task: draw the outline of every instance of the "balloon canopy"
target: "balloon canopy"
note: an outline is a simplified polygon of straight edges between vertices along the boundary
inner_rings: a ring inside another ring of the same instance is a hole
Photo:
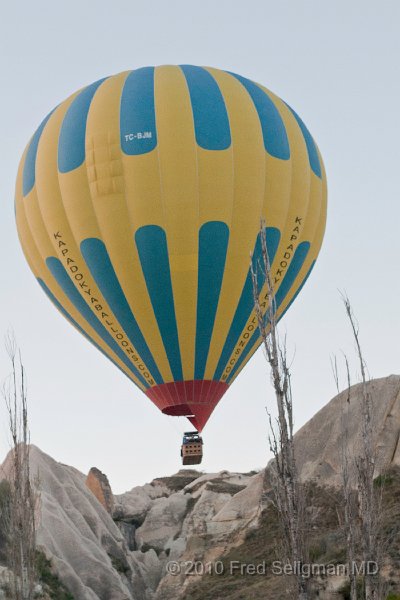
[[[125,374],[167,415],[185,416],[201,431],[219,400],[260,345],[249,264],[251,253],[255,262],[261,257],[260,220],[264,220],[278,320],[286,312],[308,278],[321,246],[326,220],[326,181],[320,153],[304,122],[288,105],[264,87],[241,76],[213,68],[184,65],[141,68],[101,79],[70,96],[45,118],[29,142],[21,160],[16,187],[16,219],[20,240],[27,260],[42,289],[62,314]],[[259,273],[260,297],[266,297],[266,287]]]

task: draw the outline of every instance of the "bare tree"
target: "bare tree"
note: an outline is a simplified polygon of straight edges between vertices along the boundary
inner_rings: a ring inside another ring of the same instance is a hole
[[[343,294],[343,301],[350,324],[356,348],[356,352],[360,368],[362,391],[361,401],[362,417],[362,446],[360,456],[356,458],[357,487],[358,495],[358,517],[360,525],[360,535],[363,559],[366,570],[364,576],[364,586],[365,600],[379,600],[379,575],[369,572],[368,565],[379,565],[380,561],[379,550],[379,532],[380,502],[374,486],[375,462],[375,451],[373,441],[372,404],[371,395],[368,387],[366,363],[362,352],[359,335],[359,326],[354,314],[349,298]]]
[[[286,557],[296,568],[296,598],[303,600],[307,598],[308,580],[303,573],[302,565],[306,563],[306,550],[304,540],[304,519],[302,495],[296,464],[293,440],[293,402],[290,371],[287,360],[286,339],[282,342],[279,337],[277,329],[275,296],[272,282],[270,261],[268,253],[265,223],[262,221],[260,230],[262,257],[262,264],[255,264],[251,259],[251,269],[255,310],[267,360],[271,368],[271,377],[275,393],[278,415],[276,429],[269,412],[270,434],[269,438],[271,451],[273,452],[275,469],[271,473],[276,504],[283,532],[286,549]],[[266,285],[267,310],[264,316],[260,300],[260,293],[257,276],[260,270]]]
[[[11,364],[11,374],[3,387],[3,396],[5,400],[9,419],[9,428],[11,435],[11,466],[9,474],[10,496],[8,527],[8,565],[12,573],[11,587],[14,600],[29,600],[33,599],[36,574],[35,564],[36,556],[36,542],[35,515],[38,498],[38,493],[31,481],[30,464],[30,438],[28,424],[28,415],[26,381],[24,366],[13,335],[8,333],[5,344]]]
[[[282,527],[287,558],[298,567],[296,572],[297,598],[302,600],[307,598],[308,584],[307,578],[303,575],[301,566],[307,562],[307,551],[305,543],[304,506],[304,489],[300,482],[296,464],[293,440],[293,403],[290,370],[287,359],[286,340],[281,341],[277,332],[276,305],[266,238],[266,227],[262,222],[260,233],[263,259],[256,264],[251,260],[254,306],[267,360],[271,368],[271,376],[277,403],[278,418],[276,428],[269,412],[270,434],[269,438],[271,450],[274,456],[274,468],[269,471],[275,496],[276,506]],[[347,296],[342,297],[355,342],[357,357],[360,365],[362,390],[361,399],[361,430],[362,444],[359,456],[353,457],[349,455],[347,412],[342,411],[342,430],[341,453],[343,495],[344,499],[344,522],[346,529],[346,544],[348,556],[351,600],[357,600],[357,583],[353,566],[356,562],[358,546],[360,546],[364,568],[362,574],[364,600],[380,600],[382,589],[379,575],[368,567],[381,564],[379,532],[380,518],[380,501],[374,485],[375,463],[375,452],[373,443],[372,402],[368,385],[366,364],[362,353],[359,335],[359,327]],[[350,391],[351,387],[349,363],[345,355],[348,395],[346,404],[350,404]],[[266,295],[260,300],[259,277],[260,270],[267,289]],[[334,377],[339,392],[339,381],[336,357],[333,362]],[[356,482],[351,478],[355,472]],[[263,308],[267,307],[264,315]]]
[[[351,398],[351,385],[349,364],[347,356],[344,356],[347,378],[347,391],[346,404],[342,403],[341,410],[341,442],[340,446],[341,460],[342,489],[344,505],[344,525],[346,540],[346,549],[349,568],[350,594],[350,600],[357,600],[357,585],[355,573],[353,566],[355,564],[356,556],[357,524],[357,512],[355,504],[354,491],[351,481],[351,460],[349,454],[348,410]],[[336,355],[332,361],[332,369],[338,394],[340,394],[339,373]]]
[[[342,410],[342,433],[341,458],[347,553],[350,568],[354,563],[359,545],[364,568],[360,575],[363,585],[362,596],[364,600],[378,600],[384,596],[383,582],[375,568],[369,567],[381,566],[383,551],[382,541],[380,533],[382,514],[381,508],[382,500],[382,490],[377,489],[374,484],[376,451],[374,447],[373,430],[373,409],[370,391],[368,384],[366,363],[362,352],[359,333],[359,326],[354,314],[350,301],[346,294],[341,294],[355,344],[356,354],[360,369],[361,379],[361,449],[357,456],[349,457],[348,435],[346,414]],[[348,358],[344,355],[347,379],[347,404],[351,403],[351,381]],[[355,575],[351,568],[349,572],[351,593],[351,600],[357,600],[356,581]],[[333,365],[334,377],[339,392],[339,381],[337,363],[335,358]],[[350,480],[353,473],[353,482]]]

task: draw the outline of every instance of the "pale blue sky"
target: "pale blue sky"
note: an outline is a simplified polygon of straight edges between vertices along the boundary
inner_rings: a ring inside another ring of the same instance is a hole
[[[186,427],[185,421],[164,417],[139,390],[72,328],[48,302],[25,263],[16,234],[13,210],[14,182],[20,156],[31,134],[48,111],[77,89],[105,75],[146,65],[188,63],[229,69],[264,84],[290,104],[306,122],[320,148],[327,168],[329,196],[328,224],[323,249],[310,280],[283,321],[283,331],[287,331],[290,350],[294,353],[293,380],[297,428],[305,422],[335,394],[328,357],[342,349],[352,353],[352,342],[337,289],[347,289],[360,322],[362,342],[371,374],[376,377],[400,372],[399,196],[400,70],[400,6],[397,0],[322,2],[318,0],[249,1],[203,0],[199,3],[178,0],[137,2],[93,0],[75,1],[28,0],[0,5],[0,54],[2,82],[0,101],[0,137],[2,197],[0,220],[1,267],[0,300],[0,335],[13,326],[21,346],[29,379],[31,440],[52,456],[85,472],[94,465],[107,473],[116,492],[178,470],[180,434]],[[260,350],[224,397],[205,430],[204,470],[247,470],[264,466],[268,458],[266,403],[273,404],[267,367]],[[8,445],[4,408],[0,406],[0,461],[5,455]],[[3,380],[8,371],[5,353],[0,347],[0,376]]]

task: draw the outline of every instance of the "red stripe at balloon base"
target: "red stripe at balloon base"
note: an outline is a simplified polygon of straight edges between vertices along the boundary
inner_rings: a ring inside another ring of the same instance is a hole
[[[228,384],[224,382],[211,380],[192,380],[188,381],[173,382],[161,384],[148,389],[145,393],[163,413],[172,416],[186,416],[198,431],[202,431],[212,412],[228,388]]]

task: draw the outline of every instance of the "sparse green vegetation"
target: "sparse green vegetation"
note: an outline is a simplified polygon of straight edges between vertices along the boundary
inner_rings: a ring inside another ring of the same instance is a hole
[[[392,475],[389,473],[384,473],[386,474],[381,474],[377,476],[374,480],[374,487],[376,488],[380,488],[386,486],[388,486],[392,484],[394,480]]]
[[[282,600],[287,597],[288,578],[275,576],[271,572],[272,561],[279,560],[281,539],[281,532],[275,508],[270,504],[262,513],[258,526],[248,530],[244,541],[220,558],[224,566],[222,575],[207,574],[187,588],[183,600],[216,600],[222,598],[233,600]],[[307,509],[310,513],[311,527],[307,534],[310,561],[322,564],[337,564],[346,562],[345,537],[339,524],[342,501],[339,490],[326,488],[311,482],[307,487]],[[400,600],[400,469],[391,469],[377,485],[382,485],[382,512],[383,516],[382,529],[383,537],[388,540],[386,557],[392,568],[388,594],[385,600]],[[265,560],[267,575],[259,574],[248,576],[242,576],[238,573],[230,573],[231,560],[246,564],[260,564]],[[343,600],[349,599],[349,586],[347,582],[340,591]],[[357,585],[363,585],[361,579]]]
[[[141,552],[145,553],[152,549],[152,551],[153,549],[156,553],[158,557],[162,549],[158,548],[146,543],[144,543],[141,548]]]
[[[109,554],[109,557],[111,561],[113,568],[119,573],[126,575],[130,573],[130,568],[126,562],[122,559],[113,555]]]
[[[9,511],[9,506],[11,494],[10,483],[4,479],[0,481],[0,562],[5,564],[7,556],[7,546],[8,540],[7,523]]]
[[[317,541],[310,546],[309,552],[310,562],[316,562],[320,560],[327,552],[327,544],[326,539],[318,539]]]
[[[339,592],[342,596],[343,600],[351,600],[350,583],[351,582],[346,582],[344,586],[343,585]],[[362,598],[363,587],[363,583],[361,579],[357,579],[356,581],[357,597]]]
[[[197,471],[188,469],[186,474],[178,474],[168,477],[160,477],[154,480],[152,484],[160,483],[165,485],[170,491],[176,492],[182,490],[185,486],[190,484],[196,479],[202,475],[202,473]]]
[[[235,484],[233,483],[227,482],[221,479],[210,480],[207,485],[208,489],[217,493],[226,493],[232,495],[234,495],[239,492],[245,489],[246,485]]]
[[[51,561],[47,559],[44,553],[37,550],[36,553],[36,567],[39,580],[52,600],[74,600],[73,596],[59,579],[52,569]]]
[[[186,509],[185,518],[194,508],[194,507],[199,499],[199,497],[195,497],[191,496],[188,501],[186,505]]]

